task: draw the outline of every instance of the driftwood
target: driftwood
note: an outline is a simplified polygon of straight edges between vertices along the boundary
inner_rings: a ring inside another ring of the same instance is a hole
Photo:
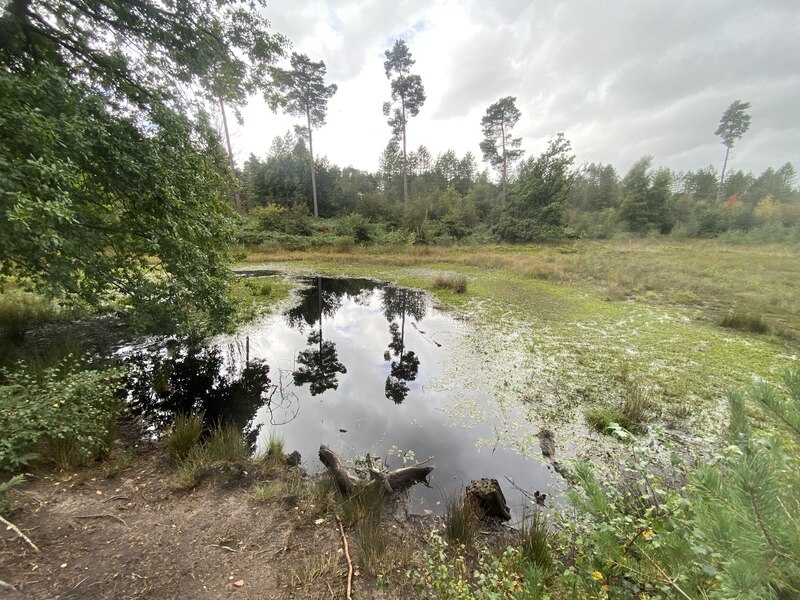
[[[555,436],[551,430],[547,429],[543,429],[538,432],[537,436],[540,441],[540,445],[542,454],[545,458],[554,459],[556,451]]]
[[[496,479],[479,479],[471,482],[466,489],[466,500],[473,506],[473,511],[483,519],[492,518],[498,519],[502,521],[507,521],[511,519],[510,511],[500,485]]]
[[[355,490],[371,484],[380,486],[387,493],[402,491],[418,483],[427,483],[427,477],[434,469],[434,465],[427,465],[430,459],[417,464],[388,471],[376,467],[371,456],[367,455],[367,469],[370,475],[369,481],[352,474],[344,465],[340,458],[329,448],[325,445],[321,445],[319,451],[320,461],[325,465],[332,476],[337,490],[344,495],[350,495]]]

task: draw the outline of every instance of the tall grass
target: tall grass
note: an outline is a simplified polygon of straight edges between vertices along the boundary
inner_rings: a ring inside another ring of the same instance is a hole
[[[465,276],[452,274],[440,274],[433,280],[433,287],[437,289],[447,289],[456,294],[464,294],[467,290],[467,280]]]
[[[366,573],[375,574],[389,545],[388,535],[382,525],[382,520],[386,505],[386,498],[382,488],[376,485],[367,485],[346,498],[342,498],[339,502],[338,510],[343,521],[355,531],[357,542],[357,555],[359,562]]]
[[[205,450],[209,460],[213,463],[216,462],[230,462],[242,460],[246,460],[250,455],[250,451],[241,430],[232,424],[217,425],[212,431],[209,439],[205,445]]]
[[[163,442],[169,454],[174,460],[179,461],[185,459],[189,454],[192,448],[199,442],[203,427],[203,412],[190,415],[179,413],[176,417],[171,429],[163,438]]]
[[[0,332],[12,340],[21,340],[26,331],[40,324],[53,320],[59,316],[59,308],[45,297],[17,289],[9,289],[0,296]]]
[[[444,518],[445,532],[445,537],[449,543],[462,544],[466,546],[471,546],[478,529],[479,520],[471,503],[465,500],[462,495],[456,494],[446,500],[446,506]]]
[[[521,528],[516,536],[515,545],[519,547],[523,557],[529,563],[538,567],[545,573],[553,566],[553,554],[550,543],[547,517],[539,507],[535,507],[532,513],[524,518]]]
[[[738,312],[733,312],[725,315],[719,322],[720,326],[747,332],[763,334],[767,333],[771,330],[768,325],[760,315],[747,314]]]

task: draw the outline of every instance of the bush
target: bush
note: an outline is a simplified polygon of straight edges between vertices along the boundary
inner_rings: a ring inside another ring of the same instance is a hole
[[[353,213],[340,219],[336,227],[336,232],[338,236],[347,236],[352,238],[356,244],[365,244],[371,242],[373,238],[373,225],[362,215],[358,213]]]
[[[312,218],[306,206],[302,204],[296,204],[288,208],[274,204],[270,204],[264,207],[259,207],[252,210],[249,216],[259,229],[266,231],[272,231],[292,235],[308,236],[312,234]]]
[[[3,434],[0,444],[0,470],[13,470],[28,464],[41,453],[64,469],[85,463],[102,455],[109,447],[110,439],[120,407],[117,395],[120,388],[123,370],[119,368],[75,370],[74,362],[68,359],[57,366],[44,369],[39,376],[33,376],[26,362],[18,362],[13,371],[0,371],[0,419],[0,430]]]

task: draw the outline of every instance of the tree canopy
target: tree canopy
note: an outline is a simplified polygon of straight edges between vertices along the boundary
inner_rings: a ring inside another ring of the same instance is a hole
[[[404,202],[408,203],[408,170],[407,147],[407,124],[410,117],[417,116],[426,99],[424,88],[420,76],[411,74],[410,70],[415,62],[411,57],[410,51],[404,40],[398,39],[391,50],[385,52],[386,59],[384,63],[385,73],[391,84],[391,102],[386,102],[383,107],[384,115],[389,117],[388,123],[392,129],[393,136],[402,139],[403,145],[403,178]]]
[[[515,138],[511,136],[511,130],[517,123],[521,115],[516,106],[516,97],[508,96],[499,100],[487,108],[485,115],[481,120],[482,131],[484,138],[480,145],[484,160],[488,162],[494,167],[500,169],[503,192],[504,198],[506,193],[508,170],[510,165],[522,156],[521,143],[521,138]]]
[[[325,85],[326,68],[324,62],[313,62],[304,54],[291,53],[291,69],[287,70],[276,67],[272,69],[274,89],[268,96],[268,100],[273,110],[281,107],[292,116],[305,117],[306,121],[305,131],[309,144],[309,155],[312,189],[312,197],[314,216],[319,216],[313,146],[313,129],[325,124],[328,100],[337,92],[336,84]]]
[[[215,329],[224,326],[232,310],[226,301],[227,249],[231,229],[224,194],[232,185],[218,137],[210,126],[206,108],[214,99],[241,105],[248,93],[265,84],[265,69],[282,51],[286,40],[265,31],[268,25],[251,2],[205,0],[175,1],[14,0],[0,18],[0,171],[0,263],[3,273],[67,301],[79,299],[95,304],[109,300],[148,310],[129,312],[142,327],[168,329],[189,326]]]

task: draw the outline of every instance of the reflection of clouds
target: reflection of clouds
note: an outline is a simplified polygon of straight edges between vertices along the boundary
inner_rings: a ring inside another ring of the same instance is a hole
[[[421,363],[416,380],[408,382],[408,396],[400,406],[386,400],[384,384],[392,366],[382,356],[390,340],[380,292],[358,299],[345,296],[339,309],[323,322],[324,338],[335,343],[340,361],[347,366],[348,372],[339,376],[339,388],[312,397],[307,387],[291,387],[298,397],[300,412],[295,420],[274,429],[285,441],[287,451],[298,449],[311,472],[322,469],[317,457],[319,445],[324,443],[347,459],[370,452],[383,458],[392,446],[413,451],[419,461],[435,455],[432,489],[416,486],[411,495],[416,506],[435,507],[442,497],[454,493],[473,479],[492,476],[500,481],[511,505],[517,503],[517,495],[503,477],[508,476],[525,489],[551,492],[549,474],[538,460],[526,460],[516,452],[490,446],[496,438],[494,424],[509,426],[514,417],[499,407],[489,407],[490,395],[480,392],[453,391],[457,386],[447,385],[444,391],[431,384],[442,375],[449,349],[461,343],[464,325],[429,307],[424,319],[416,321],[406,316],[405,346],[414,350]],[[277,315],[266,321],[260,331],[250,333],[251,357],[265,358],[277,374],[279,368],[291,370],[298,351],[306,348],[306,334],[291,328],[284,318]],[[256,423],[263,423],[260,442],[264,445],[271,431],[269,411],[261,408],[256,417]],[[452,416],[454,405],[462,403],[469,397],[476,410],[470,415]],[[398,457],[389,457],[392,468],[403,465]],[[435,338],[444,345],[440,348],[428,341]],[[479,447],[478,440],[489,440],[489,446]],[[536,447],[530,449],[529,455],[537,455]],[[409,324],[417,322],[419,330]]]

